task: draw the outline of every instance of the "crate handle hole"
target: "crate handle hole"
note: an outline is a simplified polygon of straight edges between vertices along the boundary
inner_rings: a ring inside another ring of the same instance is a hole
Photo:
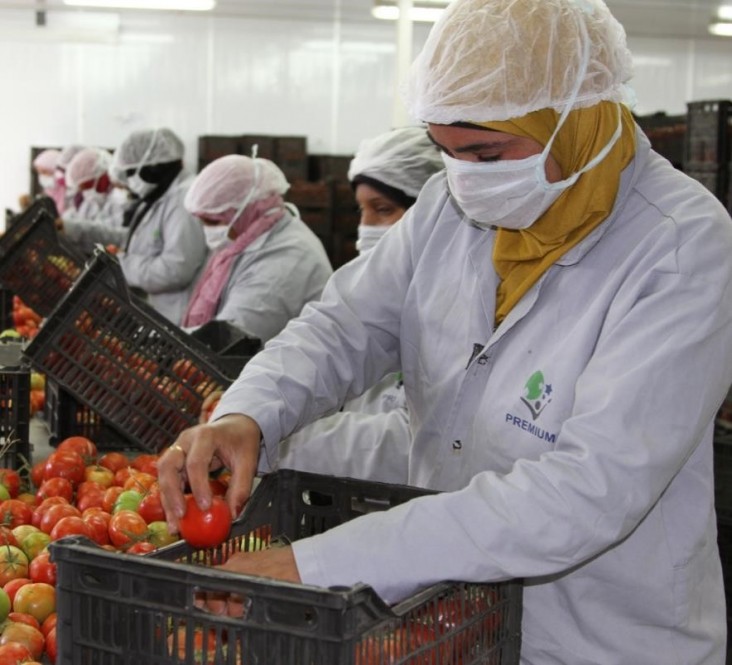
[[[193,606],[200,612],[204,614],[216,616],[228,616],[232,618],[242,619],[246,620],[250,615],[252,608],[252,599],[249,597],[220,590],[221,589],[207,590],[200,587],[193,590]]]

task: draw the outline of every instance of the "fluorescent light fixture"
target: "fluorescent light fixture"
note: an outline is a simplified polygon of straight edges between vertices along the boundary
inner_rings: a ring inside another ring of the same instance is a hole
[[[709,25],[709,31],[712,35],[728,37],[732,37],[732,22],[717,22]]]
[[[187,11],[208,11],[213,9],[216,5],[216,0],[63,0],[64,4],[68,6],[119,9],[154,10]]]
[[[412,21],[419,22],[434,22],[438,20],[445,8],[421,7],[412,6],[410,13],[410,17]],[[393,5],[376,5],[371,11],[373,16],[378,19],[389,20],[398,20],[400,12],[398,7]]]
[[[723,5],[718,8],[717,15],[720,20],[725,21],[732,21],[732,5]]]

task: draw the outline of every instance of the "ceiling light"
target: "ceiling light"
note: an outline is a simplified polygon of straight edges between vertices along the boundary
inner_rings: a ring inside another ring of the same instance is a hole
[[[718,36],[732,37],[732,22],[719,22],[710,24],[709,29],[710,34]]]
[[[732,5],[723,5],[718,8],[717,15],[719,19],[723,20],[732,21]]]
[[[81,7],[151,10],[190,11],[208,11],[214,8],[216,4],[216,0],[63,0],[65,5]]]
[[[434,22],[438,20],[444,10],[443,8],[426,7],[415,7],[413,6],[410,11],[410,20],[418,22]],[[393,5],[378,5],[372,8],[372,14],[376,19],[393,20],[399,20],[400,11],[398,7]]]

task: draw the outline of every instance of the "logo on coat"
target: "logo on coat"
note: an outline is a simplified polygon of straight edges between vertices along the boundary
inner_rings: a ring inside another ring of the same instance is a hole
[[[536,420],[551,401],[552,390],[552,386],[545,381],[545,377],[541,371],[536,371],[528,379],[524,387],[524,394],[520,399],[530,411],[533,420]]]

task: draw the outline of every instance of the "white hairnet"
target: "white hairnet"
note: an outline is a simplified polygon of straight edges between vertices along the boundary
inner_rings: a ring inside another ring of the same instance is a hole
[[[41,170],[51,172],[56,168],[61,153],[59,150],[51,149],[45,149],[38,154],[32,162],[33,168],[37,171]]]
[[[487,122],[521,117],[532,111],[549,108],[560,111],[572,99],[576,84],[581,83],[573,107],[588,107],[603,100],[625,101],[627,96],[623,84],[633,76],[631,55],[626,46],[625,32],[601,0],[454,0],[433,27],[423,49],[412,64],[404,100],[411,114],[421,121],[444,124],[462,121]]]
[[[441,170],[444,166],[439,149],[430,141],[424,127],[406,127],[393,130],[361,142],[348,170],[348,179],[352,181],[356,176],[366,176],[400,190],[412,198],[416,198],[426,181],[435,173]]]
[[[245,201],[252,187],[256,184],[256,190],[249,202],[253,203],[274,194],[284,195],[289,188],[289,184],[281,170],[271,160],[256,158],[258,172],[255,184],[255,160],[244,155],[227,155],[208,164],[196,177],[187,192],[184,203],[187,210],[193,215],[218,215],[230,210],[237,211]]]
[[[113,164],[116,171],[125,171],[129,169],[140,169],[145,166],[171,162],[182,159],[184,154],[184,145],[181,139],[171,130],[167,128],[139,130],[134,132],[124,139],[115,151],[113,158]]]
[[[90,180],[96,180],[108,171],[111,161],[111,154],[105,150],[98,148],[85,148],[74,157],[69,164],[66,170],[66,183],[68,187],[73,189]]]
[[[84,149],[84,146],[73,144],[63,148],[59,156],[56,166],[62,170],[66,170],[74,156]]]

